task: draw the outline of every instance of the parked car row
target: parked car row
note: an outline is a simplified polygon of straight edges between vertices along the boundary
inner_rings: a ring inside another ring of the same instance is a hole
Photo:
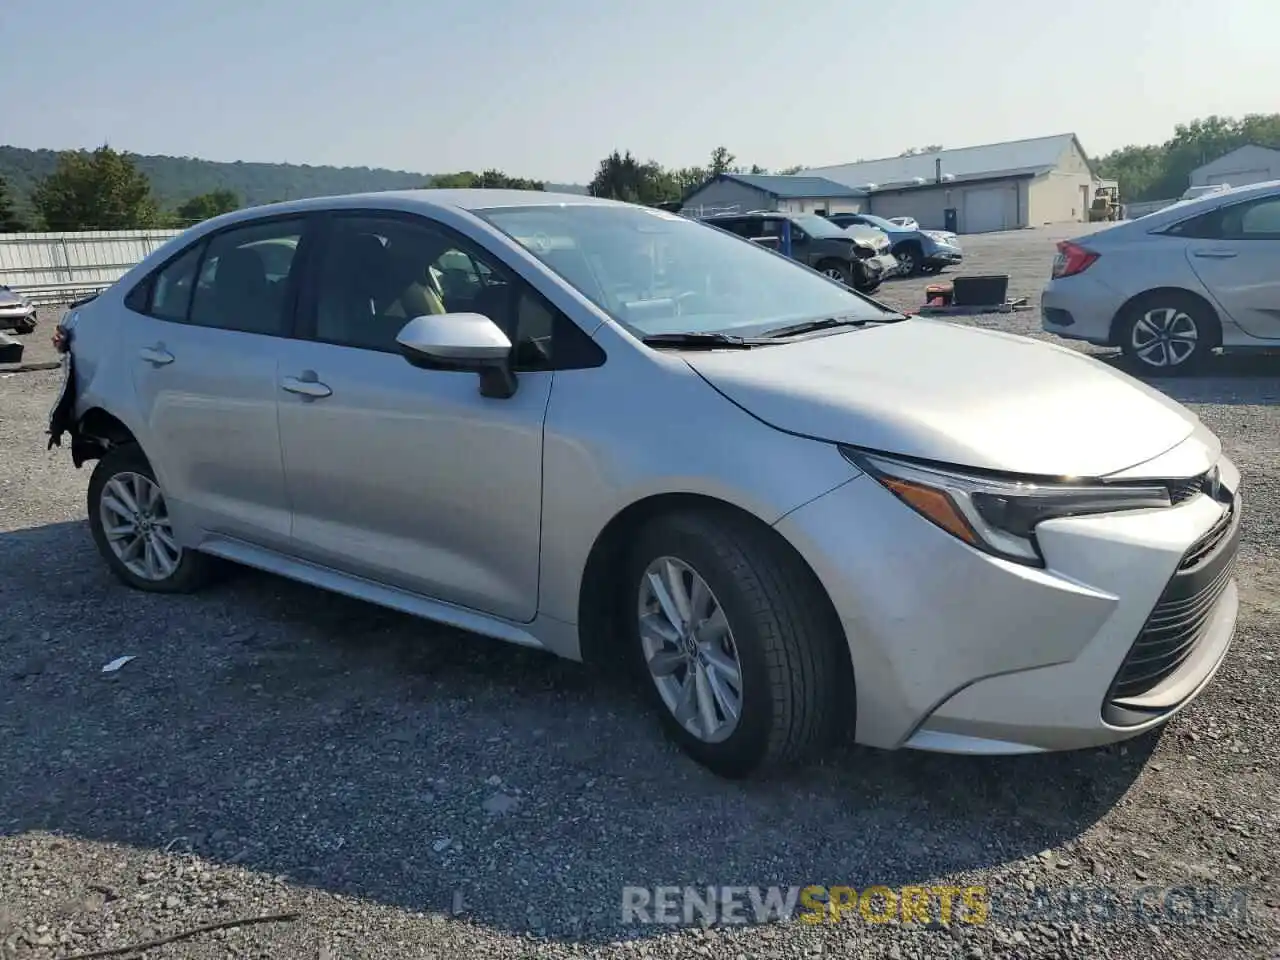
[[[703,222],[775,250],[815,269],[829,277],[864,293],[874,292],[885,278],[896,275],[900,269],[886,236],[853,234],[819,215],[760,211],[743,214],[720,214],[701,218]]]
[[[1213,350],[1274,349],[1280,346],[1280,207],[1280,180],[1226,190],[1210,191],[1129,222],[1059,244],[1051,279],[1042,294],[1042,329],[1060,337],[1120,348],[1133,366],[1149,374],[1179,375],[1193,371]]]
[[[923,230],[909,218],[898,218],[911,222],[912,226],[864,213],[832,213],[827,218],[833,223],[843,228],[875,229],[884,234],[899,265],[899,272],[905,276],[940,272],[944,267],[961,263],[964,257],[956,234],[947,231]]]

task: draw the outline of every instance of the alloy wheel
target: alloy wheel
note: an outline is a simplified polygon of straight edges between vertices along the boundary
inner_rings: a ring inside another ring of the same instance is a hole
[[[900,268],[904,274],[911,274],[915,272],[916,264],[914,254],[909,250],[905,250],[898,254],[898,259]]]
[[[742,669],[733,635],[724,610],[706,581],[687,563],[665,555],[648,565],[641,579],[638,608],[640,641],[644,658],[659,695],[678,723],[691,735],[706,743],[719,743],[730,737],[738,726],[743,706]]]
[[[1135,355],[1146,365],[1156,368],[1163,368],[1179,366],[1188,360],[1199,346],[1199,331],[1196,321],[1184,311],[1176,307],[1159,307],[1145,312],[1134,324],[1131,336],[1131,342]]]
[[[828,267],[822,271],[825,276],[840,282],[845,282],[845,277],[842,271],[836,267]]]
[[[182,551],[175,539],[163,495],[158,486],[151,478],[135,472],[121,472],[111,477],[104,486],[99,502],[99,516],[106,541],[114,554],[130,573],[144,580],[155,582],[163,581],[174,574],[182,558]]]

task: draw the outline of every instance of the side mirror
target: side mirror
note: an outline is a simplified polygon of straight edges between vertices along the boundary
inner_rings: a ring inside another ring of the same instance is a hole
[[[396,342],[406,360],[413,365],[425,369],[473,372],[479,374],[481,382],[480,391],[483,396],[504,399],[514,396],[517,385],[511,362],[512,346],[508,337],[492,320],[480,314],[467,313],[420,316],[408,322],[397,335]]]

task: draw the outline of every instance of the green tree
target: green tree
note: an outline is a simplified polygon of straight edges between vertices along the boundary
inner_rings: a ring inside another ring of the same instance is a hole
[[[129,156],[104,145],[91,152],[69,151],[60,154],[55,171],[37,182],[31,200],[49,230],[59,231],[132,229],[156,225],[159,217],[147,177],[139,171]]]
[[[175,214],[181,225],[188,225],[239,209],[242,205],[240,199],[233,191],[226,189],[219,189],[192,197],[177,207]]]
[[[713,177],[728,172],[734,172],[734,162],[736,158],[725,146],[718,146],[711,153],[708,170],[709,176]]]
[[[1132,201],[1169,199],[1178,196],[1189,186],[1189,176],[1194,169],[1248,144],[1280,149],[1280,114],[1249,114],[1239,119],[1215,115],[1178,125],[1172,138],[1160,145],[1130,145],[1101,157],[1095,165],[1100,176],[1118,180],[1122,199]]]
[[[792,165],[794,166],[785,167],[778,171],[778,174],[783,175],[796,175],[806,168],[802,165]]]
[[[655,161],[640,162],[629,150],[624,154],[616,150],[600,162],[596,173],[587,188],[591,196],[610,198],[649,205],[680,199],[680,191],[672,174]]]
[[[541,191],[545,189],[544,182],[531,179],[511,176],[499,170],[491,169],[478,174],[472,171],[463,171],[455,173],[436,175],[429,179],[427,186],[437,188],[472,188],[528,190]]]
[[[0,175],[0,233],[19,232],[27,230],[29,225],[17,214],[14,208],[7,180]]]

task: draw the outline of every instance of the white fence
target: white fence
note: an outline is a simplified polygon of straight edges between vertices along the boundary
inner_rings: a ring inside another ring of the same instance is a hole
[[[141,260],[173,237],[181,234],[182,230],[136,230],[51,233],[20,233],[0,234],[0,283],[42,300],[75,292],[96,290],[110,285]]]

